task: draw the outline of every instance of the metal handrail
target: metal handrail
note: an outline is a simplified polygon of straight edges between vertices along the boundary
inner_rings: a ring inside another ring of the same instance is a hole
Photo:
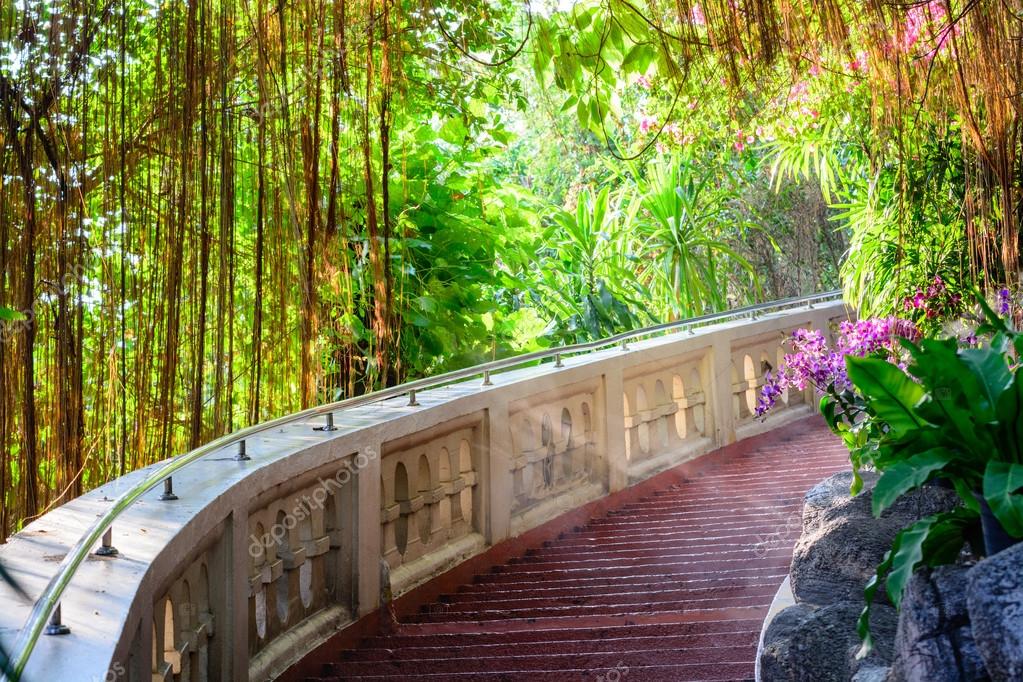
[[[655,325],[590,342],[557,347],[496,360],[407,383],[305,410],[245,428],[221,437],[180,456],[175,457],[134,485],[116,500],[64,557],[56,573],[34,605],[18,642],[17,651],[12,660],[12,682],[19,679],[38,640],[74,574],[93,548],[110,528],[118,516],[142,496],[170,478],[181,469],[209,454],[244,441],[266,431],[343,410],[370,404],[405,395],[411,396],[410,404],[415,404],[416,392],[483,375],[488,383],[491,373],[555,357],[559,367],[561,357],[595,350],[664,332],[680,330],[774,310],[833,301],[841,299],[841,290],[834,290],[805,296],[787,298]]]

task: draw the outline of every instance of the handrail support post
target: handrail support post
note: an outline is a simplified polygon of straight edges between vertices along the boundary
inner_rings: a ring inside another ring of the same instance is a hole
[[[106,557],[116,557],[119,553],[117,549],[112,546],[112,526],[106,530],[103,536],[101,546],[96,551],[94,555]]]
[[[246,439],[241,439],[238,444],[238,450],[235,457],[235,461],[247,461],[251,460],[251,457],[247,455]]]
[[[337,431],[338,429],[334,422],[334,416],[333,412],[328,412],[326,415],[326,425],[319,427],[314,427],[314,430],[318,431],[329,432]]]
[[[66,625],[62,623],[61,610],[61,604],[58,602],[52,613],[49,621],[44,631],[46,635],[65,635],[71,632],[70,628]]]
[[[173,484],[172,477],[169,477],[164,480],[164,490],[159,499],[162,501],[171,501],[179,499],[173,490]]]

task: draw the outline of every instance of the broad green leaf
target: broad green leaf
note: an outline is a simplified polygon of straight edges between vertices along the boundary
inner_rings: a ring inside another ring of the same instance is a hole
[[[959,508],[953,511],[937,514],[924,518],[905,529],[899,534],[898,547],[893,557],[891,571],[886,580],[886,590],[893,603],[897,606],[901,603],[902,594],[914,570],[922,563],[934,566],[954,560],[967,541],[966,526],[977,521],[977,514],[965,508]]]
[[[468,132],[461,118],[451,117],[443,124],[438,132],[440,138],[452,144],[462,144]]]
[[[634,45],[625,56],[620,69],[625,73],[635,73],[644,74],[647,70],[652,62],[656,57],[656,51],[652,49],[649,45],[644,43]]]
[[[871,607],[883,580],[887,592],[893,604],[898,608],[906,586],[914,571],[919,565],[937,566],[954,562],[964,546],[973,537],[978,521],[977,513],[964,507],[924,518],[903,530],[897,535],[890,550],[885,554],[874,575],[868,582],[864,590],[865,606],[859,619],[857,629],[863,645],[857,654],[858,659],[864,657],[872,647],[869,625]]]
[[[926,389],[930,399],[919,407],[918,414],[932,423],[940,423],[944,425],[943,435],[966,451],[991,446],[990,438],[978,431],[978,425],[990,421],[992,414],[990,407],[984,400],[979,399],[983,390],[977,377],[958,354],[958,343],[953,339],[941,340],[923,339],[918,346],[902,338],[901,343],[914,359],[908,370]]]
[[[978,514],[981,512],[981,507],[974,492],[974,489],[970,483],[959,477],[953,477],[952,482],[957,494],[965,507]]]
[[[915,408],[925,394],[924,388],[908,377],[904,372],[894,365],[879,358],[847,356],[846,361],[849,376],[854,385],[861,392],[876,415],[887,423],[893,434],[897,436],[926,425],[918,416]]]
[[[942,469],[954,458],[954,453],[942,448],[930,450],[914,455],[883,472],[872,492],[872,506],[873,514],[878,517],[902,495],[920,486],[928,480],[933,473]]]
[[[1000,397],[996,406],[997,426],[996,435],[1003,459],[1014,461],[1023,461],[1023,445],[1020,441],[1020,437],[1023,432],[1023,372],[1015,371],[1011,386]]]
[[[1003,392],[1008,388],[1012,381],[1012,375],[1009,369],[1005,356],[1001,353],[991,348],[979,348],[977,349],[967,349],[960,351],[960,357],[977,379],[981,387],[983,396],[990,407],[994,409]]]
[[[820,400],[819,409],[829,427],[833,432],[837,432],[837,426],[836,411],[838,404],[829,394],[825,394]]]
[[[983,494],[993,513],[1008,534],[1017,538],[1023,537],[1023,488],[1023,464],[995,461],[990,461],[985,469],[983,484]]]

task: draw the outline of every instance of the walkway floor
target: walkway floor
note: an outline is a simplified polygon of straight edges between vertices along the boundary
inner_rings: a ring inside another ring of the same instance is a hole
[[[847,451],[820,423],[814,420],[800,422],[799,430],[785,429],[782,438],[765,439],[724,458],[710,455],[671,484],[571,530],[482,575],[402,622],[395,634],[366,638],[356,650],[339,652],[336,662],[324,665],[321,680],[437,680],[633,682],[752,679],[759,629],[772,599],[788,570],[792,547],[799,534],[802,496],[811,485],[847,466]]]

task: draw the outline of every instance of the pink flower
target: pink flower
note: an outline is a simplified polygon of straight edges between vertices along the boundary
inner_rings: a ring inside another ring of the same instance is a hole
[[[642,75],[637,78],[636,84],[644,89],[649,90],[652,86],[652,82],[645,76]]]
[[[701,7],[698,3],[694,3],[691,12],[691,21],[694,25],[701,26],[705,26],[707,22],[706,17]]]
[[[790,102],[802,101],[806,96],[808,92],[808,85],[806,81],[800,81],[791,88],[788,98]]]
[[[867,72],[868,58],[866,51],[859,51],[856,56],[849,64],[849,68],[854,72]]]
[[[639,129],[643,134],[648,133],[651,129],[655,129],[658,125],[657,119],[651,116],[646,115],[642,115],[639,120]]]
[[[735,144],[734,145],[735,150],[740,153],[745,150],[746,145],[754,142],[755,140],[754,136],[741,130],[737,132]]]
[[[810,66],[809,72],[809,76],[816,77],[820,75],[822,70],[819,64],[815,63]]]
[[[944,0],[930,0],[929,2],[912,7],[907,13],[901,42],[896,47],[907,53],[925,36],[931,35],[935,36],[935,44],[925,55],[926,59],[931,59],[946,46],[950,37],[958,34],[960,29],[959,25],[946,25],[948,14],[946,10]]]

